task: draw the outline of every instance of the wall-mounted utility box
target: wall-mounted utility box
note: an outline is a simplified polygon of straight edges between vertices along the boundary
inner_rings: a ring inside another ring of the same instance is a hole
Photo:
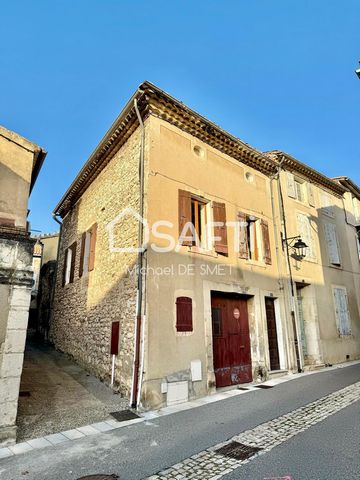
[[[202,379],[202,369],[201,360],[195,360],[191,361],[191,377],[192,381],[201,381]]]
[[[174,405],[188,401],[188,381],[183,381],[179,382],[169,382],[167,385],[167,405],[169,406]]]

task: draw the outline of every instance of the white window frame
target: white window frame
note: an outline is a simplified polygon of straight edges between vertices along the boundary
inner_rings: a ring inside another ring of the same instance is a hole
[[[65,252],[65,285],[69,284],[70,282],[71,267],[72,259],[72,255],[73,253],[71,248],[67,248]]]
[[[342,262],[341,261],[340,246],[337,233],[336,224],[330,222],[326,222],[325,224],[324,222],[324,230],[325,240],[327,248],[329,264],[331,266],[337,267],[341,267]],[[329,242],[329,236],[330,236],[333,235],[333,242],[336,248],[335,256],[336,254],[337,258],[336,258],[332,258],[332,254],[331,249]],[[337,262],[336,263],[336,259],[339,261]],[[331,231],[332,233],[329,232]]]
[[[261,224],[261,219],[253,216],[254,215],[247,215],[246,220],[248,224],[247,230],[248,240],[248,260],[252,262],[264,263],[263,240]],[[256,259],[251,256],[254,254],[254,249],[251,248],[252,244],[254,244],[254,230],[257,240],[257,244],[258,258]]]
[[[314,236],[313,236],[311,223],[309,215],[301,211],[296,211],[296,221],[298,232],[302,239],[308,246],[304,260],[313,262],[317,262],[317,255]],[[301,225],[299,223],[299,215],[307,219],[306,228],[307,231],[305,232],[301,229]]]
[[[347,291],[346,287],[339,285],[332,285],[332,293],[333,301],[335,316],[336,324],[338,332],[341,337],[346,337],[351,335],[351,319],[349,309],[349,305]],[[341,292],[342,291],[344,295],[343,297],[346,304],[346,325],[343,325],[343,323],[339,314],[340,313],[336,301],[336,297],[335,292],[336,290]]]
[[[327,192],[321,191],[320,197],[321,203],[321,210],[323,214],[331,218],[334,218],[334,206],[332,202],[331,197]]]

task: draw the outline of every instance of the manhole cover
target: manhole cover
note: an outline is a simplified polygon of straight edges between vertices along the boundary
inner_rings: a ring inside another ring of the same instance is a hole
[[[258,388],[265,389],[273,388],[273,386],[271,385],[257,385],[254,387]]]
[[[139,416],[130,410],[123,410],[125,411],[113,412],[109,414],[114,417],[118,422],[126,421],[138,418],[140,418]]]
[[[78,478],[77,480],[111,480],[109,479],[115,480],[120,478],[118,476],[114,474],[110,475],[101,474],[97,474],[95,475],[91,475]]]
[[[235,441],[234,441],[214,451],[228,457],[233,458],[237,460],[245,460],[253,456],[261,450],[261,448],[245,445]]]

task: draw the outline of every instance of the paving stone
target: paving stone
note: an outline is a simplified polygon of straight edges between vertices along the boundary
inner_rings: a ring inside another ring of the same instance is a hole
[[[84,426],[76,429],[85,435],[88,436],[93,435],[101,433],[90,425],[86,425],[88,426]]]
[[[45,448],[53,445],[48,441],[48,440],[43,437],[42,437],[26,441],[32,448],[36,449]]]
[[[5,447],[4,448],[0,448],[0,459],[9,457],[14,455],[14,454],[9,448]]]
[[[15,455],[25,453],[33,450],[33,447],[26,442],[22,442],[12,446],[7,447],[15,454]]]
[[[44,437],[47,440],[54,445],[56,445],[62,443],[66,441],[69,441],[69,439],[60,433],[55,433],[57,434],[51,434]]]
[[[70,440],[73,440],[81,438],[85,436],[86,435],[80,432],[80,431],[76,429],[71,429],[73,430],[69,430],[62,432],[61,433]]]
[[[91,426],[100,432],[104,432],[112,430],[116,427],[112,426],[105,422],[98,422],[96,423],[91,424]]]

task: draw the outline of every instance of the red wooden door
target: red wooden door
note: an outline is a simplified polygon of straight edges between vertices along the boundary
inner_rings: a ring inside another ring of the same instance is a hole
[[[279,354],[277,332],[275,312],[274,299],[269,297],[265,298],[266,313],[268,336],[269,349],[270,363],[270,370],[279,370],[280,368]]]
[[[243,383],[252,382],[252,377],[250,342],[248,318],[247,305],[247,299],[239,297],[234,297],[217,294],[212,294],[212,301],[213,350],[214,366],[217,387],[221,387]]]

